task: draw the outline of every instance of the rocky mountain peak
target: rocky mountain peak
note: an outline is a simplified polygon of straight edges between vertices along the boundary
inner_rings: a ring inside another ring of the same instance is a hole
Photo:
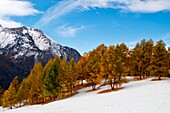
[[[2,28],[2,30],[0,30],[0,54],[3,59],[9,60],[11,63],[16,65],[17,69],[24,70],[25,71],[18,74],[24,74],[21,76],[28,76],[29,73],[35,63],[39,61],[44,65],[45,65],[47,61],[51,58],[54,58],[56,55],[60,57],[60,58],[67,57],[65,58],[69,61],[72,58],[74,58],[76,62],[77,61],[80,59],[80,55],[75,49],[63,46],[55,42],[49,37],[46,35],[40,30],[23,26],[24,27],[16,28]],[[1,80],[1,76],[6,76],[10,73],[6,72],[5,73],[0,75],[0,80]],[[0,69],[4,67],[1,67],[1,63],[0,65]],[[10,74],[10,76],[16,76]]]

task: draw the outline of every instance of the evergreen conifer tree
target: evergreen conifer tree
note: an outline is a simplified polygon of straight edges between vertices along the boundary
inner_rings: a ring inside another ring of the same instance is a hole
[[[43,98],[43,83],[42,85],[43,81],[43,68],[40,62],[36,63],[38,64],[35,64],[32,70],[33,73],[34,71],[34,79],[32,79],[32,84],[30,89],[29,94],[31,101],[36,103],[38,100]]]
[[[77,66],[73,58],[72,58],[69,63],[68,72],[69,77],[67,78],[69,78],[68,80],[69,88],[72,96],[73,92],[73,88],[75,87],[77,79]]]
[[[59,81],[59,77],[58,79],[59,75],[60,59],[57,55],[52,62],[52,63],[47,71],[43,72],[45,73],[43,85],[43,95],[46,97],[52,97],[50,98],[55,99],[57,97],[57,93],[58,93],[60,89],[59,85],[60,87]]]
[[[168,56],[167,51],[165,47],[165,43],[161,40],[157,42],[154,48],[154,60],[153,58],[154,63],[153,64],[155,68],[154,75],[160,77],[157,79],[161,80],[161,77],[167,76],[168,74],[168,67],[167,54]]]
[[[3,99],[3,106],[6,107],[7,107],[7,106],[12,108],[13,105],[14,107],[17,102],[17,92],[19,87],[18,76],[16,76],[11,83],[8,89],[4,94]]]
[[[141,80],[142,78],[142,72],[141,74],[142,68],[142,50],[139,43],[137,43],[132,53],[132,57],[133,63],[132,61],[133,67],[133,71],[132,72],[134,76],[139,76]]]
[[[102,78],[106,81],[108,81],[112,90],[114,90],[115,86],[116,84],[117,86],[117,82],[116,82],[118,78],[118,76],[116,76],[114,69],[115,56],[114,49],[116,47],[112,46],[109,46],[109,47],[104,54],[101,61],[101,72]]]
[[[21,103],[25,101],[23,100],[27,100],[29,95],[28,94],[28,93],[30,90],[29,91],[28,86],[27,79],[23,79],[23,80],[20,86],[19,87],[16,97],[18,104],[19,102],[21,107]]]
[[[9,92],[10,91],[6,90],[3,95],[2,98],[2,106],[3,108],[8,107],[12,104],[10,104],[11,102],[9,100]]]

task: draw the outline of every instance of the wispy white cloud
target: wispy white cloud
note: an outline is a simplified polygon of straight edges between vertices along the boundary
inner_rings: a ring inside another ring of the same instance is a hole
[[[35,26],[38,27],[36,26],[40,27],[44,25],[49,23],[50,22],[55,19],[57,19],[62,16],[69,13],[74,10],[78,7],[80,3],[79,4],[79,0],[75,1],[76,0],[65,0],[61,1],[55,5],[49,8],[42,17],[36,24]]]
[[[84,26],[83,25],[79,26],[68,26],[68,24],[64,24],[64,25],[58,27],[57,30],[57,34],[65,38],[71,38],[75,37],[76,33],[80,30],[84,28]]]
[[[23,25],[19,22],[16,22],[12,20],[11,21],[11,17],[16,16],[22,16],[33,15],[41,12],[39,12],[39,11],[33,8],[33,4],[25,0],[1,0],[0,3],[0,25],[1,23],[3,27],[17,27]]]
[[[60,17],[73,11],[76,10],[79,12],[87,11],[88,10],[98,8],[106,8],[119,9],[123,12],[128,12],[145,13],[153,13],[163,11],[170,11],[170,1],[168,0],[62,0],[52,7],[47,10],[46,12],[35,26],[36,26],[40,27],[49,23],[53,20],[60,18]]]
[[[0,18],[0,23],[2,26],[3,27],[10,27],[8,28],[18,27],[22,26],[22,23],[13,21],[12,20],[4,19],[5,20],[1,19]]]
[[[153,13],[163,11],[169,11],[170,9],[170,1],[168,0],[114,0],[117,1],[119,3],[124,4],[122,5],[117,6],[119,7],[119,8],[124,10],[127,11],[139,13]]]
[[[47,24],[51,22],[53,20],[60,18],[60,17],[73,11],[74,10],[80,11],[80,12],[82,11],[89,10],[89,8],[100,7],[107,8],[107,1],[109,0],[63,0],[59,2],[55,5],[49,8],[42,17],[36,24],[35,26],[42,27],[42,26]]]

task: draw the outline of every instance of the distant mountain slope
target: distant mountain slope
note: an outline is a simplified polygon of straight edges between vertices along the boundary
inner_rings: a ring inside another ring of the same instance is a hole
[[[30,28],[23,26],[25,27],[17,28],[0,28],[0,57],[2,57],[2,59],[0,59],[0,86],[7,88],[12,79],[17,75],[21,78],[22,76],[26,77],[29,73],[33,66],[36,62],[41,61],[43,65],[51,58],[53,58],[57,55],[61,58],[66,57],[68,61],[72,58],[74,58],[77,62],[80,58],[80,54],[74,49],[68,47],[62,46],[59,44],[55,42],[47,36],[41,31],[37,29]]]

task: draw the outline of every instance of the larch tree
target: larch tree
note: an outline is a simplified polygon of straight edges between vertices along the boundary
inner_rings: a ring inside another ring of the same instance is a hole
[[[153,74],[153,68],[152,70],[153,65],[152,67],[153,54],[154,42],[151,40],[150,40],[146,42],[145,47],[145,52],[144,56],[145,62],[145,73],[146,77],[154,75]]]
[[[33,73],[34,71],[34,80],[33,78],[32,83],[29,93],[30,97],[32,100],[32,102],[36,102],[35,103],[39,101],[40,99],[43,100],[42,97],[43,99],[43,68],[40,62],[39,62],[35,64],[32,70]]]
[[[120,85],[125,81],[126,69],[126,60],[128,49],[124,43],[121,44],[116,46],[114,50],[115,58],[114,56],[115,60],[114,63],[114,67],[113,68],[115,73],[118,77],[118,81],[117,79],[118,84],[120,84]]]
[[[101,74],[103,79],[109,83],[112,90],[113,90],[115,89],[115,85],[117,85],[117,82],[116,82],[118,78],[119,77],[115,74],[114,67],[115,57],[114,48],[116,47],[112,46],[109,46],[103,56],[101,62]]]
[[[170,78],[170,47],[168,47],[168,55],[167,59],[168,63],[168,75]]]
[[[78,62],[77,65],[78,74],[77,81],[78,79],[81,83],[82,86],[83,84],[83,80],[85,80],[86,79],[87,71],[85,67],[86,67],[88,61],[87,60],[87,56],[85,55],[84,54]]]
[[[125,65],[126,69],[125,72],[127,76],[131,76],[133,72],[133,63],[132,54],[132,50],[128,50],[126,54],[126,62],[125,60],[126,67]]]
[[[102,79],[100,66],[101,64],[101,59],[105,52],[107,48],[104,44],[99,45],[96,49],[95,49],[89,53],[88,60],[88,62],[86,66],[87,73],[88,73],[86,77],[87,83],[88,81],[91,85],[93,90],[97,89],[96,88],[96,85],[100,83]]]
[[[43,72],[43,68],[40,62],[36,63],[30,73],[26,79],[27,86],[24,88],[28,88],[24,90],[28,91],[28,92],[27,96],[28,95],[27,99],[29,100],[29,104],[34,104],[34,100],[35,101],[37,97],[36,91],[37,87],[36,89],[37,85],[36,87],[37,84],[41,84],[39,81],[43,79],[39,78],[40,80],[37,79],[37,76],[38,74]],[[39,88],[41,88],[40,86]]]
[[[132,67],[133,71],[132,72],[134,76],[139,76],[141,80],[142,78],[142,72],[141,74],[142,68],[142,63],[143,65],[142,58],[142,50],[139,43],[138,42],[132,52],[132,61],[133,59],[132,65],[133,63],[133,69]]]
[[[18,89],[18,91],[16,97],[17,101],[20,105],[20,107],[23,102],[24,104],[27,103],[23,101],[29,100],[28,99],[28,95],[29,97],[28,93],[30,90],[28,88],[28,84],[26,79],[23,79],[23,80]],[[26,94],[26,92],[27,92],[27,93]]]
[[[7,95],[5,97],[6,99],[5,100],[7,101],[7,105],[12,108],[13,105],[14,107],[16,103],[17,105],[17,93],[19,86],[18,76],[16,76],[10,84],[10,86],[9,86]]]
[[[46,64],[43,69],[43,79],[44,79],[47,73],[48,71],[49,73],[49,70],[52,64],[53,60],[52,57]]]
[[[160,78],[157,79],[161,80],[161,77],[164,77],[168,75],[168,68],[167,53],[168,55],[165,45],[165,43],[161,40],[157,42],[154,48],[154,62],[153,64],[155,68],[154,75]]]
[[[89,75],[86,79],[87,79],[87,83],[88,81],[92,87],[93,91],[94,90],[96,89],[96,85],[100,83],[101,79],[100,72],[99,73],[100,69],[99,59],[96,55],[92,57],[88,63],[86,67],[87,71]]]
[[[72,96],[74,89],[73,88],[75,87],[77,80],[77,67],[76,63],[73,58],[72,58],[69,63],[68,71],[68,75],[69,77],[68,81],[67,81],[69,85],[69,89]]]
[[[3,92],[2,101],[2,106],[3,108],[8,107],[12,104],[11,103],[9,100],[9,91],[7,90],[5,90],[4,94]]]

